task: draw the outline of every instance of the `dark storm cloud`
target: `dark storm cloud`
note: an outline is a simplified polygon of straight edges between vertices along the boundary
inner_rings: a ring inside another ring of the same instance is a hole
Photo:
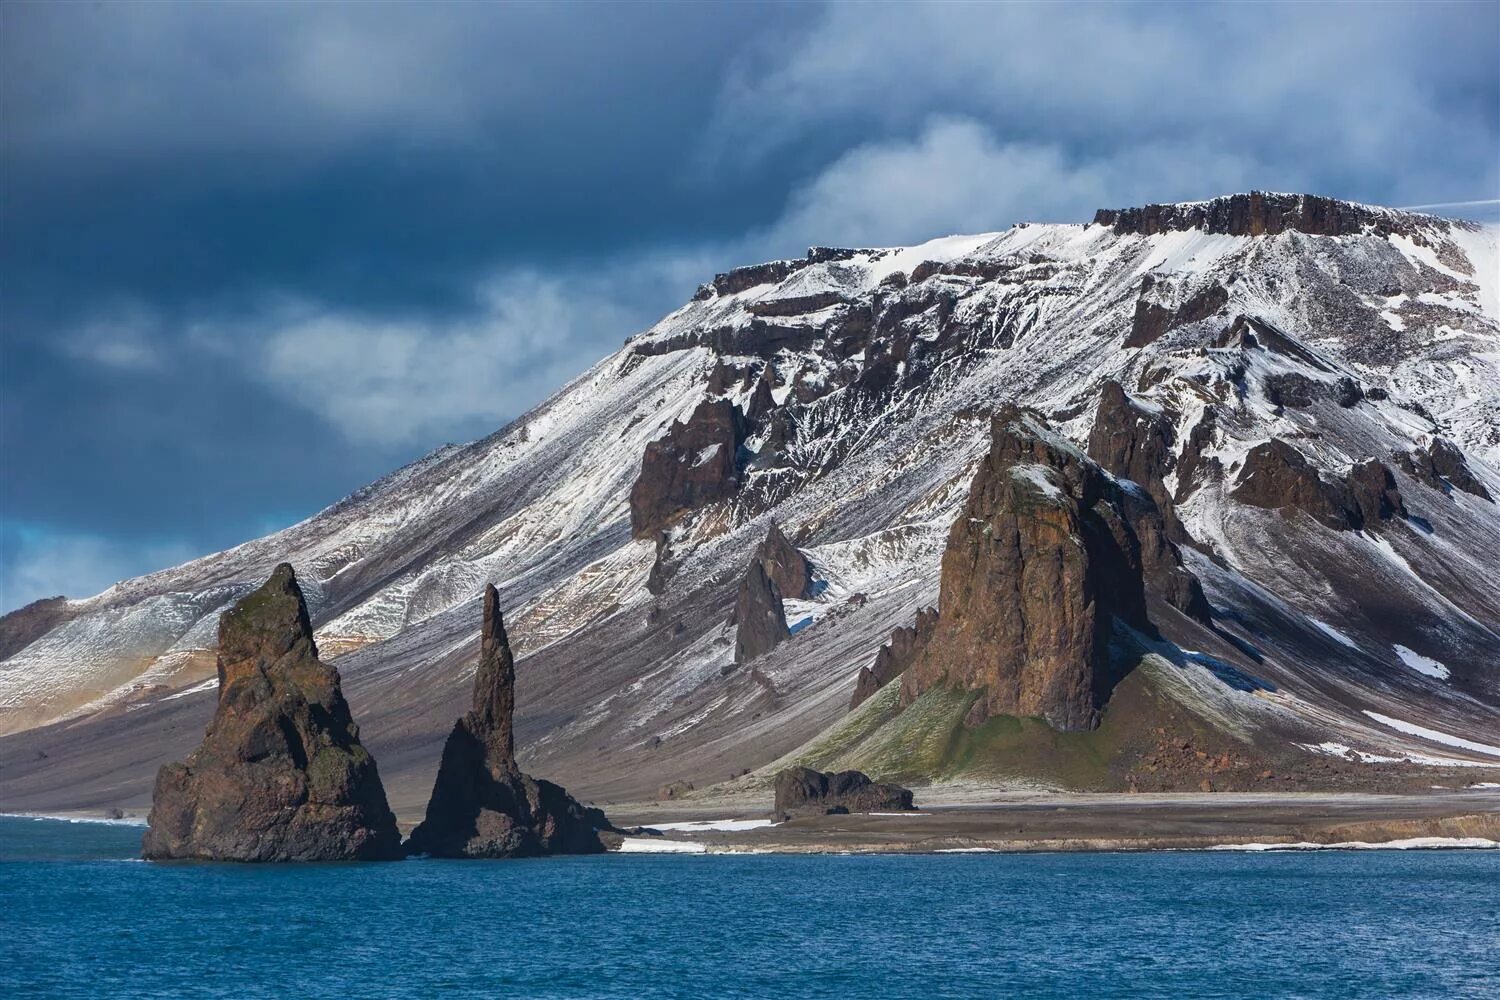
[[[1375,202],[1406,204],[1495,197],[1500,126],[1496,5],[1235,6],[802,5],[10,4],[0,9],[0,260],[4,492],[0,607],[59,588],[75,594],[293,521],[436,444],[483,434],[535,402],[678,301],[713,270],[823,242],[885,243],[1002,227],[1020,218],[1078,219],[1098,206],[1197,197],[1251,187],[1312,190]]]

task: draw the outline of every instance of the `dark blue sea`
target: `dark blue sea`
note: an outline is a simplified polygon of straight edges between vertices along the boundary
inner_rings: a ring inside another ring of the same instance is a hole
[[[1115,997],[1500,998],[1500,851],[859,856],[628,855],[514,862],[413,861],[362,865],[256,866],[137,863],[140,828],[0,817],[0,997],[419,998],[457,996],[534,998],[899,997]]]

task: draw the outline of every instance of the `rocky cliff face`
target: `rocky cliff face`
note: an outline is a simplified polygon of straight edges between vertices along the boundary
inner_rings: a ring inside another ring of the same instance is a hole
[[[739,486],[739,449],[745,438],[745,418],[736,405],[723,400],[706,400],[696,408],[686,422],[674,423],[663,438],[648,445],[641,462],[640,473],[630,492],[631,529],[636,538],[647,538],[674,522],[680,515],[732,496]]]
[[[1196,203],[1155,205],[1119,210],[1099,210],[1094,217],[1095,224],[1111,227],[1116,234],[1154,235],[1174,231],[1201,230],[1208,233],[1250,237],[1272,236],[1291,231],[1322,236],[1343,236],[1371,231],[1382,234],[1411,231],[1401,214],[1314,195],[1253,192]]]
[[[1039,716],[1059,730],[1092,729],[1115,684],[1132,667],[1132,657],[1116,648],[1129,642],[1121,627],[1155,636],[1146,608],[1146,571],[1139,525],[1148,524],[1157,561],[1185,574],[1149,497],[1133,497],[1100,467],[1045,426],[1039,418],[1012,407],[994,416],[990,450],[974,479],[966,505],[950,532],[943,560],[939,618],[933,635],[903,680],[903,702],[909,703],[936,685],[984,691],[969,721],[974,725],[993,715]]]
[[[342,694],[338,672],[319,661],[305,602],[290,564],[280,564],[265,584],[223,615],[219,628],[218,707],[201,744],[184,762],[165,765],[158,774],[143,852],[148,859],[188,858],[237,861],[381,860],[398,857],[400,837],[373,759],[362,745]]]
[[[522,774],[514,757],[514,662],[500,613],[498,591],[486,585],[483,600],[483,621],[479,664],[475,676],[471,710],[456,722],[446,742],[424,821],[414,829],[406,845],[407,853],[452,858],[501,858],[564,854],[598,853],[605,850],[598,833],[613,829],[601,810],[580,805],[558,785]]]
[[[0,660],[10,657],[53,629],[69,617],[67,600],[63,595],[35,601],[0,617]]]
[[[811,597],[812,573],[806,558],[786,537],[778,525],[773,522],[765,539],[757,549],[755,557],[763,566],[767,575],[776,586],[783,598],[801,600]]]

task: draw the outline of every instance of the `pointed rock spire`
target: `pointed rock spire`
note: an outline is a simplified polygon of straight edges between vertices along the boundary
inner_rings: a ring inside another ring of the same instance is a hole
[[[470,711],[457,721],[446,743],[424,821],[414,829],[406,846],[407,853],[456,858],[497,858],[569,853],[597,853],[605,849],[598,833],[614,829],[600,810],[581,806],[560,786],[522,774],[515,760],[513,727],[515,670],[495,587],[485,586],[480,651]]]
[[[760,559],[752,560],[738,592],[734,614],[736,627],[735,664],[742,665],[768,652],[791,636],[787,622],[781,593]]]
[[[266,583],[221,616],[218,654],[219,702],[201,745],[182,763],[167,764],[159,771],[143,851],[148,859],[189,858],[242,861],[371,860],[397,857],[401,841],[374,761],[363,746],[342,693],[338,671],[320,662],[306,606],[291,565],[282,563]]]
[[[784,534],[777,523],[773,521],[765,538],[757,550],[756,557],[764,566],[768,575],[777,586],[783,598],[804,599],[810,596],[812,580],[811,569],[805,556]]]
[[[498,592],[492,584],[487,584],[484,591],[480,657],[472,697],[472,716],[480,729],[487,734],[486,744],[493,752],[494,762],[515,769],[513,728],[515,672],[513,659],[499,608]]]

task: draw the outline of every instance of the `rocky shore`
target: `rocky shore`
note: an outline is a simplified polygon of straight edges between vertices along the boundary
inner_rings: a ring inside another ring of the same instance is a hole
[[[1254,845],[1334,845],[1390,843],[1394,846],[1480,846],[1483,840],[1500,847],[1500,788],[1477,788],[1407,795],[1291,793],[1287,794],[1085,794],[1021,793],[985,801],[978,789],[951,788],[919,791],[915,812],[803,815],[775,824],[743,829],[725,818],[766,815],[734,801],[622,804],[610,808],[619,823],[634,825],[672,824],[664,836],[672,841],[700,844],[705,853],[892,853],[1194,850]]]

